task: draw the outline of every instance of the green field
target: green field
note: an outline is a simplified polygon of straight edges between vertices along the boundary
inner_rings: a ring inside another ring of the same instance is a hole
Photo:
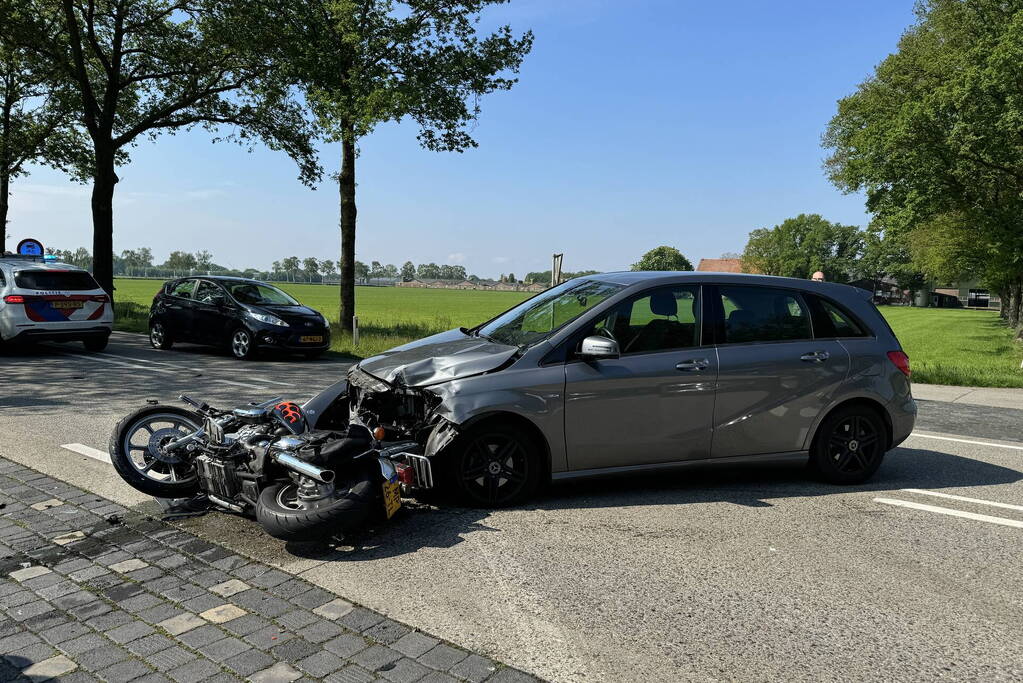
[[[418,338],[460,326],[474,326],[515,305],[531,295],[523,292],[509,292],[356,286],[356,305],[361,331],[359,348],[353,347],[351,337],[339,332],[336,323],[339,317],[339,291],[334,285],[274,283],[303,303],[321,312],[334,323],[332,350],[357,357],[366,357]],[[149,306],[162,280],[116,279],[117,329],[145,332]]]
[[[882,307],[882,311],[910,356],[915,382],[972,386],[1023,387],[1023,344],[1012,341],[1012,335],[993,312],[947,309],[923,309],[903,307]],[[527,293],[381,287],[356,287],[356,300],[362,333],[359,348],[353,347],[350,336],[340,334],[335,325],[333,350],[350,356],[365,357],[417,338],[463,325],[473,326],[529,297]],[[162,281],[155,280],[117,279],[117,329],[144,332],[149,305]],[[322,312],[334,322],[338,316],[338,290],[335,286],[277,283],[301,302]]]

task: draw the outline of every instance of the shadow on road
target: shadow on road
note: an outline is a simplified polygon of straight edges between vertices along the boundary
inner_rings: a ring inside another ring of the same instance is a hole
[[[889,453],[879,471],[872,480],[857,486],[838,486],[813,480],[802,465],[709,466],[676,471],[559,483],[552,486],[545,497],[530,506],[541,509],[555,509],[724,502],[751,507],[769,507],[771,499],[820,496],[861,492],[890,492],[905,488],[932,489],[983,486],[1014,483],[1023,479],[1022,471],[970,458],[936,451],[902,447]]]
[[[747,507],[771,507],[774,499],[824,496],[838,494],[891,492],[906,488],[936,489],[1011,484],[1023,479],[1022,471],[965,457],[923,449],[899,448],[888,455],[881,469],[872,481],[858,486],[837,486],[812,480],[801,465],[711,466],[676,471],[556,483],[537,499],[519,509],[525,511],[625,507],[647,505],[680,505],[721,502]],[[489,510],[419,504],[413,501],[399,516],[331,546],[287,546],[286,551],[294,555],[334,561],[369,561],[407,554],[423,548],[447,548],[460,543],[471,533],[500,531],[486,524]]]

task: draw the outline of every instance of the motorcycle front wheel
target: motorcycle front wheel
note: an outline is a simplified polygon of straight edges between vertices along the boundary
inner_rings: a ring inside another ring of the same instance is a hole
[[[162,498],[188,498],[199,492],[199,485],[194,466],[181,451],[164,451],[165,446],[173,440],[197,431],[200,427],[200,418],[194,413],[177,407],[160,405],[149,405],[130,413],[117,424],[111,437],[109,452],[112,464],[123,480],[135,489],[152,496]]]
[[[287,541],[326,540],[335,535],[350,532],[366,525],[381,504],[381,474],[373,462],[343,474],[339,472],[334,493],[320,500],[304,501],[298,495],[298,485],[291,481],[272,484],[261,491],[255,511],[257,521],[270,536]]]

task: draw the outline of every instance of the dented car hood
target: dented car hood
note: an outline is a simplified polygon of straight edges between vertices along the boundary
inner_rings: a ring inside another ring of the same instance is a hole
[[[519,352],[517,347],[495,343],[482,338],[469,336],[459,330],[452,330],[404,345],[360,362],[358,368],[390,384],[397,383],[413,387],[422,387],[480,374],[500,368]]]

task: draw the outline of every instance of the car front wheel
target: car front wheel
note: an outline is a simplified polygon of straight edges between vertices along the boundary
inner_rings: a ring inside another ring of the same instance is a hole
[[[151,324],[149,339],[152,347],[157,349],[164,350],[170,349],[173,344],[173,340],[162,322],[156,321]]]
[[[857,484],[868,480],[879,468],[887,448],[887,436],[885,426],[880,416],[868,407],[853,406],[833,412],[822,423],[818,431],[811,450],[810,467],[819,477],[828,482],[838,484]]]
[[[461,435],[459,443],[453,450],[452,474],[455,487],[461,498],[469,504],[482,507],[503,507],[521,502],[534,493],[540,480],[540,452],[534,440],[520,431],[506,425],[485,423]]]
[[[249,360],[256,356],[257,350],[254,337],[251,332],[244,328],[238,328],[232,333],[230,346],[232,354],[238,359]]]

